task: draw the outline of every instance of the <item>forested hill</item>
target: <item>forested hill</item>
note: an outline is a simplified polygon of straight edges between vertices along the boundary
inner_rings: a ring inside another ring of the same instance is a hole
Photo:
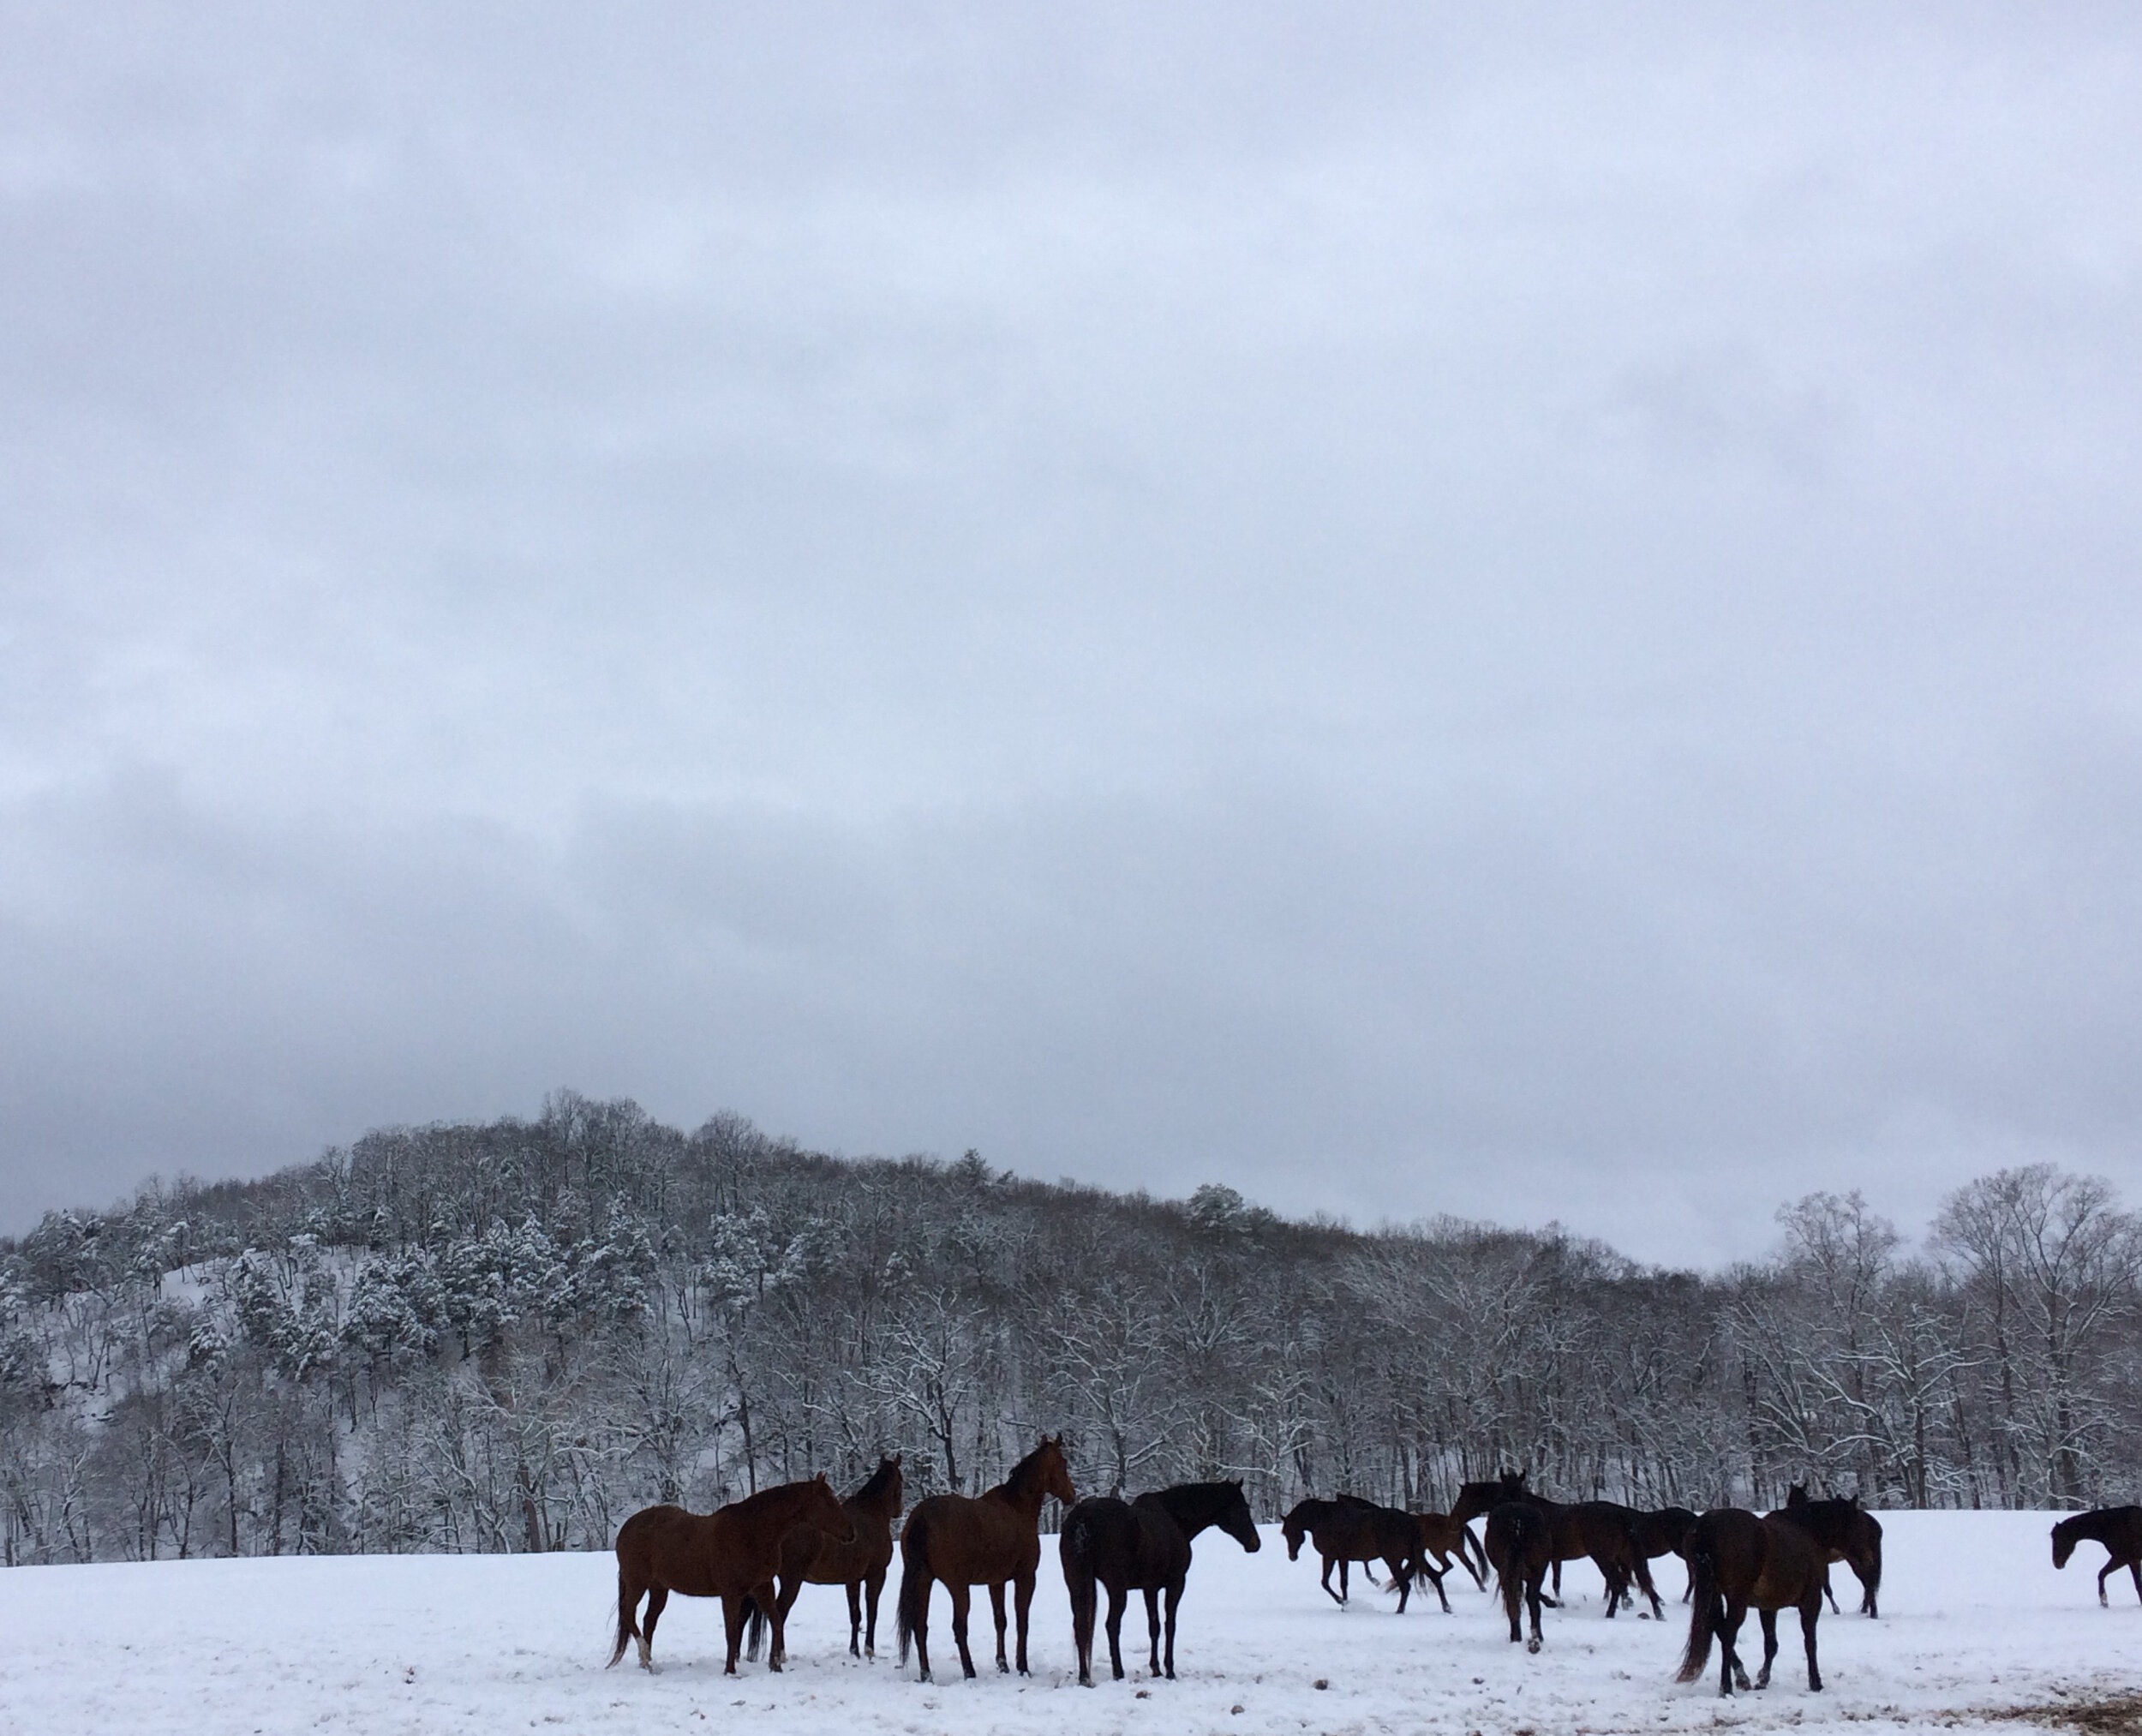
[[[845,1482],[903,1450],[909,1494],[986,1487],[1044,1430],[1063,1430],[1081,1492],[1236,1475],[1265,1517],[1307,1491],[1355,1490],[1415,1507],[1444,1506],[1459,1479],[1523,1464],[1547,1488],[1652,1504],[1773,1503],[1803,1478],[1890,1505],[2067,1505],[2133,1496],[2142,1440],[2141,1230],[2101,1183],[2042,1166],[1988,1176],[1951,1197],[1921,1255],[1854,1199],[1816,1194],[1783,1211],[1776,1257],[1720,1276],[1642,1269],[1595,1242],[1449,1221],[1371,1233],[1279,1218],[1217,1185],[1174,1202],[996,1174],[980,1159],[835,1160],[720,1116],[687,1135],[623,1103],[556,1096],[538,1120],[386,1130],[256,1182],[153,1186],[122,1210],[56,1215],[0,1251],[0,1532],[8,1563],[227,1553],[606,1547],[624,1515],[655,1500],[709,1507],[758,1485],[825,1469]]]

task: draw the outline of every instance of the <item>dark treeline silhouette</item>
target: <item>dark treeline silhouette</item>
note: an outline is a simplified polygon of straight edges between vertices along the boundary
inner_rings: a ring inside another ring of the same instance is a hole
[[[1918,1254],[1857,1198],[1816,1194],[1785,1209],[1776,1257],[1716,1275],[1643,1268],[1587,1240],[1446,1220],[1372,1232],[1282,1219],[1214,1185],[1176,1202],[1010,1177],[978,1158],[840,1161],[720,1116],[687,1135],[631,1105],[559,1094],[537,1120],[386,1130],[254,1183],[153,1185],[111,1212],[56,1214],[0,1250],[0,1546],[11,1563],[287,1552],[607,1548],[622,1518],[653,1501],[700,1509],[824,1470],[845,1489],[900,1451],[910,1497],[989,1488],[1041,1432],[1060,1430],[1081,1492],[1130,1494],[1179,1481],[1236,1478],[1267,1520],[1305,1494],[1348,1492],[1407,1509],[1445,1508],[1459,1482],[1521,1466],[1558,1496],[1661,1506],[1777,1506],[1794,1482],[1883,1506],[2085,1506],[2130,1496],[2141,1451],[2142,1336],[2136,1313],[2142,1232],[2103,1182],[2037,1165],[1982,1177],[1951,1196]]]

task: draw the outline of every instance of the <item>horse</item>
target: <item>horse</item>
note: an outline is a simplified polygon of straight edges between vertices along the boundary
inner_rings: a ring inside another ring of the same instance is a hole
[[[1487,1566],[1481,1545],[1466,1523],[1437,1512],[1416,1512],[1412,1515],[1420,1540],[1421,1567],[1426,1570],[1427,1558],[1432,1555],[1445,1573],[1453,1555],[1482,1589],[1486,1590]]]
[[[854,1540],[842,1544],[814,1527],[799,1526],[784,1539],[780,1559],[777,1608],[784,1625],[805,1583],[845,1586],[851,1619],[851,1655],[875,1657],[875,1628],[881,1592],[894,1550],[891,1524],[903,1507],[904,1485],[900,1453],[883,1458],[876,1472],[841,1505],[853,1523]],[[767,1618],[754,1601],[749,1614],[747,1658],[757,1659]]]
[[[1345,1500],[1328,1501],[1310,1498],[1299,1502],[1281,1521],[1290,1561],[1297,1559],[1305,1537],[1312,1540],[1323,1562],[1320,1585],[1342,1607],[1348,1601],[1348,1563],[1383,1559],[1399,1591],[1398,1613],[1404,1613],[1419,1547],[1418,1535],[1409,1515],[1365,1503],[1351,1504]],[[1334,1564],[1339,1568],[1340,1590],[1332,1592],[1329,1578]]]
[[[2109,1607],[2105,1584],[2108,1576],[2125,1565],[2133,1574],[2139,1596],[2142,1596],[2142,1506],[2125,1506],[2093,1510],[2059,1521],[2051,1529],[2053,1565],[2063,1569],[2079,1541],[2097,1541],[2108,1547],[2109,1559],[2098,1577],[2097,1586],[2101,1606]]]
[[[1163,1674],[1161,1594],[1165,1593],[1165,1676],[1175,1679],[1174,1648],[1178,1610],[1192,1557],[1192,1541],[1206,1528],[1216,1525],[1252,1553],[1261,1546],[1240,1481],[1188,1483],[1140,1495],[1130,1504],[1111,1497],[1088,1498],[1072,1508],[1064,1519],[1058,1551],[1070,1600],[1080,1685],[1092,1686],[1091,1667],[1098,1583],[1108,1588],[1109,1607],[1105,1623],[1114,1679],[1124,1679],[1119,1632],[1129,1589],[1142,1590],[1148,1614],[1152,1676]]]
[[[1663,1609],[1648,1572],[1648,1559],[1633,1536],[1634,1512],[1617,1503],[1602,1502],[1556,1503],[1530,1489],[1525,1472],[1505,1472],[1498,1481],[1463,1482],[1451,1517],[1467,1519],[1501,1504],[1514,1502],[1537,1506],[1550,1519],[1553,1595],[1546,1599],[1548,1607],[1559,1607],[1561,1562],[1588,1556],[1600,1571],[1607,1592],[1605,1614],[1612,1619],[1633,1581],[1650,1602],[1654,1618],[1663,1619]]]
[[[1667,1553],[1683,1555],[1687,1532],[1695,1523],[1697,1515],[1684,1507],[1672,1506],[1635,1513],[1631,1523],[1631,1535],[1636,1548],[1647,1561]],[[1684,1601],[1690,1601],[1690,1590],[1684,1587]]]
[[[1068,1506],[1077,1501],[1058,1436],[1046,1438],[1015,1465],[1005,1482],[978,1497],[938,1494],[919,1502],[907,1518],[900,1536],[903,1577],[895,1610],[900,1661],[905,1666],[911,1640],[918,1655],[921,1680],[930,1680],[925,1630],[930,1592],[934,1582],[942,1579],[951,1596],[954,1634],[966,1678],[977,1675],[966,1640],[970,1586],[988,1584],[995,1621],[997,1668],[1007,1673],[1004,1589],[1008,1581],[1013,1587],[1017,1626],[1017,1669],[1026,1675],[1029,1613],[1039,1554],[1038,1523],[1043,1502],[1052,1496]]]
[[[1433,1586],[1445,1613],[1453,1613],[1444,1589],[1444,1578],[1449,1569],[1448,1555],[1435,1550],[1436,1565],[1430,1565],[1430,1550],[1424,1545],[1418,1517],[1401,1509],[1387,1507],[1343,1492],[1335,1498],[1338,1503],[1377,1516],[1379,1526],[1389,1527],[1395,1535],[1402,1520],[1410,1529],[1414,1547],[1410,1562],[1413,1575]],[[1373,1581],[1366,1565],[1363,1574]]]
[[[1780,1514],[1762,1517],[1741,1509],[1714,1509],[1701,1517],[1689,1532],[1686,1548],[1693,1583],[1690,1634],[1676,1679],[1685,1684],[1697,1679],[1706,1667],[1714,1635],[1721,1646],[1720,1693],[1731,1695],[1736,1678],[1744,1691],[1750,1685],[1735,1649],[1735,1640],[1750,1607],[1758,1610],[1764,1638],[1764,1658],[1755,1687],[1768,1687],[1777,1649],[1776,1612],[1787,1607],[1798,1609],[1812,1692],[1822,1691],[1816,1650],[1816,1625],[1822,1608],[1827,1566],[1822,1550],[1809,1533]]]
[[[1529,1607],[1531,1635],[1526,1643],[1528,1652],[1536,1654],[1541,1648],[1541,1609],[1547,1599],[1542,1585],[1553,1559],[1551,1521],[1535,1502],[1514,1500],[1500,1503],[1487,1514],[1484,1551],[1495,1570],[1513,1643],[1521,1639],[1521,1601]]]
[[[1878,1617],[1877,1600],[1882,1574],[1882,1528],[1879,1521],[1862,1510],[1857,1498],[1811,1500],[1804,1485],[1791,1485],[1782,1516],[1805,1529],[1824,1552],[1825,1565],[1841,1560],[1850,1566],[1864,1588],[1861,1612],[1871,1618]],[[1833,1612],[1840,1613],[1832,1592],[1828,1595]]]
[[[855,1527],[822,1473],[814,1478],[778,1486],[701,1516],[672,1505],[654,1506],[633,1514],[620,1526],[614,1547],[619,1569],[617,1639],[608,1666],[613,1667],[635,1638],[642,1667],[652,1671],[651,1644],[657,1621],[670,1593],[721,1597],[727,1644],[724,1674],[734,1675],[747,1612],[754,1603],[775,1611],[769,1669],[780,1670],[784,1636],[782,1613],[775,1598],[774,1580],[785,1537],[799,1524],[809,1524],[843,1544],[854,1541]],[[643,1594],[648,1598],[643,1621],[636,1623],[635,1613]]]

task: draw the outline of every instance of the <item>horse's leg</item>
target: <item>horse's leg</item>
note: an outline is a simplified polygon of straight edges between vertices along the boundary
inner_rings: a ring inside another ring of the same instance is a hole
[[[930,1585],[926,1579],[923,1583],[922,1595],[915,1611],[911,1637],[916,1649],[918,1667],[918,1679],[926,1682],[931,1679],[927,1653],[926,1633]],[[895,1602],[906,1597],[906,1575],[919,1570],[903,1560],[903,1583]]]
[[[1080,1685],[1092,1687],[1091,1661],[1095,1621],[1096,1578],[1081,1565],[1078,1571],[1066,1570],[1067,1588],[1073,1621],[1074,1649],[1078,1660],[1078,1679]]]
[[[639,1652],[642,1667],[652,1672],[651,1647],[657,1619],[665,1606],[668,1594],[667,1588],[658,1583],[650,1588],[645,1609],[640,1625]]]
[[[991,1605],[996,1638],[996,1662],[1000,1673],[1009,1673],[1010,1668],[1006,1649],[1006,1636],[1007,1620],[1003,1582],[991,1581],[988,1587]]]
[[[1149,1584],[1142,1588],[1148,1619],[1149,1637],[1149,1675],[1158,1678],[1162,1673],[1162,1661],[1160,1654],[1161,1619],[1159,1607],[1159,1588]]]
[[[1561,1576],[1562,1559],[1558,1555],[1552,1561],[1552,1593],[1554,1607],[1559,1607],[1562,1594]]]
[[[1330,1583],[1334,1560],[1331,1556],[1324,1556],[1320,1583],[1328,1595],[1331,1596],[1334,1601],[1343,1605],[1346,1600],[1341,1594],[1333,1592]],[[1340,1565],[1343,1575],[1343,1562]]]
[[[1778,1646],[1776,1630],[1776,1610],[1762,1608],[1758,1613],[1763,1639],[1763,1661],[1754,1685],[1757,1690],[1767,1689],[1769,1684],[1774,1662]]]
[[[1385,1557],[1385,1564],[1398,1588],[1399,1596],[1397,1613],[1402,1615],[1406,1610],[1411,1584],[1410,1565],[1403,1558],[1397,1558],[1394,1565],[1393,1557]]]
[[[972,1679],[977,1673],[972,1660],[968,1640],[968,1619],[971,1589],[966,1583],[946,1582],[952,1601],[952,1623],[955,1643],[960,1656],[965,1676]]]
[[[1595,1555],[1593,1561],[1601,1572],[1606,1590],[1606,1619],[1613,1619],[1624,1597],[1627,1595],[1627,1576],[1618,1564],[1609,1563]]]
[[[1744,1691],[1751,1686],[1737,1649],[1737,1640],[1744,1623],[1748,1606],[1745,1595],[1729,1602],[1726,1619],[1727,1631],[1726,1652],[1738,1687]]]
[[[1654,1619],[1664,1621],[1663,1607],[1648,1570],[1648,1559],[1639,1553],[1636,1557],[1635,1569],[1637,1583],[1650,1604]]]
[[[2097,1587],[2101,1607],[2109,1607],[2106,1589],[2107,1577],[2122,1565],[2116,1558],[2109,1559],[2097,1577]]]
[[[627,1577],[620,1569],[619,1586],[619,1618],[615,1648],[608,1664],[612,1667],[623,1656],[627,1644],[636,1643],[640,1634],[635,1613],[644,1589]]]
[[[1113,1678],[1118,1680],[1123,1679],[1125,1673],[1122,1660],[1120,1640],[1121,1624],[1127,1603],[1127,1587],[1110,1581],[1108,1586],[1109,1606],[1105,1623]]]
[[[1030,1571],[1015,1577],[1013,1584],[1014,1611],[1016,1625],[1016,1669],[1022,1677],[1029,1673],[1027,1647],[1031,1605],[1035,1583],[1033,1575]]]
[[[2142,1558],[2128,1564],[2135,1584],[2139,1599],[2142,1599]]]
[[[771,1637],[768,1652],[768,1667],[770,1672],[780,1673],[785,1665],[785,1623],[788,1605],[783,1603],[773,1583],[769,1581],[766,1585],[753,1589],[753,1600],[770,1599],[772,1603]]]
[[[1170,1680],[1175,1679],[1174,1644],[1176,1632],[1179,1606],[1185,1589],[1185,1579],[1179,1577],[1170,1583],[1166,1593],[1164,1673]]]
[[[1529,1654],[1536,1654],[1541,1649],[1543,1643],[1541,1614],[1542,1602],[1541,1584],[1543,1574],[1530,1574],[1526,1577],[1525,1587],[1529,1613],[1531,1632],[1526,1643]]]
[[[1822,1571],[1822,1590],[1828,1601],[1832,1614],[1840,1614],[1841,1611],[1834,1595],[1828,1565],[1825,1565]]]
[[[1428,1566],[1425,1554],[1419,1563],[1421,1574],[1433,1585],[1445,1613],[1453,1613],[1445,1590],[1444,1581],[1447,1568],[1447,1559],[1444,1571],[1439,1572]]]
[[[1808,1668],[1810,1691],[1822,1691],[1822,1684],[1816,1655],[1816,1627],[1821,1610],[1820,1599],[1803,1599],[1799,1611]]]
[[[851,1656],[861,1656],[860,1643],[862,1626],[862,1582],[859,1579],[847,1581],[845,1587],[851,1619]]]
[[[746,1620],[746,1599],[741,1595],[724,1595],[722,1600],[727,1643],[727,1652],[724,1675],[733,1676],[739,1673],[737,1667],[739,1649]]]
[[[1343,1605],[1347,1601],[1350,1595],[1349,1583],[1349,1561],[1343,1553],[1338,1559],[1338,1567],[1340,1583],[1340,1601]]]
[[[886,1575],[886,1567],[877,1567],[866,1577],[864,1587],[865,1595],[866,1622],[865,1636],[865,1657],[875,1660],[875,1625],[881,1595]]]

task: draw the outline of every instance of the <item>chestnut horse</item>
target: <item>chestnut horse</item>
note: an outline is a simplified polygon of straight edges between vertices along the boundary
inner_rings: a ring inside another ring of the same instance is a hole
[[[2107,1577],[2123,1565],[2131,1570],[2139,1595],[2142,1595],[2142,1506],[2124,1506],[2094,1510],[2059,1521],[2052,1527],[2052,1561],[2056,1569],[2064,1567],[2079,1541],[2097,1541],[2107,1547],[2109,1558],[2098,1577],[2097,1586],[2101,1606],[2109,1607],[2105,1586]]]
[[[970,1586],[985,1583],[990,1589],[996,1634],[996,1663],[1006,1672],[1004,1585],[1013,1586],[1017,1626],[1017,1669],[1026,1675],[1029,1613],[1039,1556],[1038,1523],[1043,1502],[1052,1496],[1068,1506],[1077,1501],[1058,1437],[1046,1437],[1015,1466],[1004,1482],[976,1498],[944,1494],[921,1500],[908,1516],[900,1537],[903,1577],[895,1610],[900,1658],[904,1666],[912,1637],[923,1680],[930,1680],[926,1626],[930,1590],[936,1579],[944,1581],[951,1597],[954,1634],[966,1678],[976,1676],[966,1637]]]
[[[1433,1556],[1441,1571],[1447,1573],[1450,1559],[1454,1555],[1483,1591],[1487,1584],[1487,1561],[1481,1545],[1466,1523],[1445,1514],[1430,1512],[1413,1513],[1421,1547],[1421,1565],[1425,1571],[1428,1556]]]
[[[1720,1643],[1720,1695],[1750,1685],[1734,1645],[1748,1608],[1759,1613],[1764,1640],[1763,1663],[1753,1686],[1768,1687],[1778,1646],[1775,1614],[1784,1607],[1798,1609],[1811,1692],[1822,1688],[1816,1655],[1816,1625],[1822,1608],[1827,1571],[1822,1549],[1804,1529],[1780,1515],[1762,1516],[1730,1507],[1707,1512],[1690,1529],[1684,1546],[1693,1583],[1690,1633],[1677,1680],[1694,1682],[1705,1669],[1714,1637]]]
[[[651,1643],[657,1621],[670,1593],[722,1598],[727,1637],[726,1674],[734,1674],[747,1613],[753,1604],[775,1611],[770,1669],[780,1669],[783,1631],[773,1583],[785,1536],[799,1524],[809,1524],[844,1543],[854,1540],[855,1528],[823,1475],[766,1490],[703,1516],[667,1504],[636,1512],[620,1526],[615,1547],[619,1565],[618,1636],[609,1666],[620,1660],[629,1642],[637,1638],[641,1665],[652,1671]],[[641,1596],[648,1598],[643,1622],[634,1621]]]
[[[778,1611],[784,1625],[805,1583],[845,1587],[851,1619],[851,1655],[875,1657],[875,1625],[881,1591],[894,1551],[892,1522],[903,1511],[904,1490],[900,1454],[883,1459],[875,1473],[841,1506],[854,1524],[854,1541],[843,1544],[811,1526],[798,1526],[783,1541],[779,1567]],[[757,1658],[767,1619],[754,1600],[749,1616],[748,1658]]]

